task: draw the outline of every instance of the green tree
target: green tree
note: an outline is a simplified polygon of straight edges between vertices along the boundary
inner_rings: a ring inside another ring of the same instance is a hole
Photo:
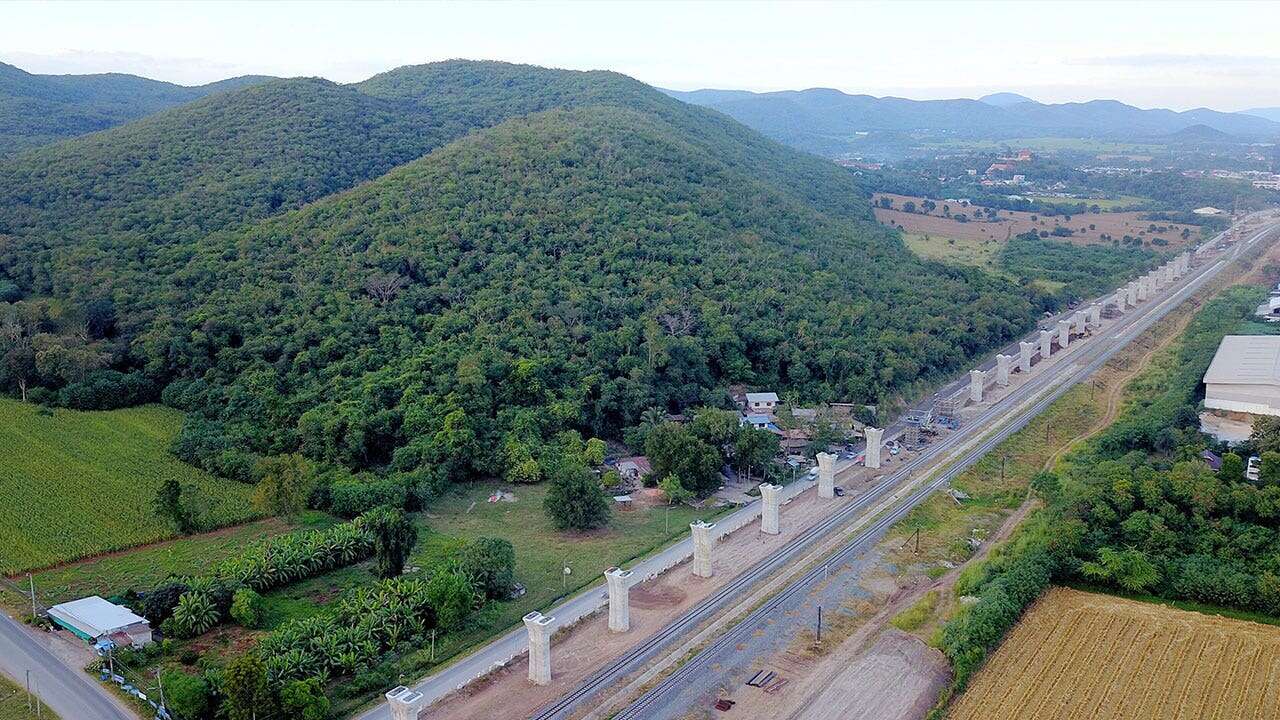
[[[611,517],[610,501],[591,471],[569,458],[556,463],[551,472],[550,486],[544,500],[544,509],[559,530],[573,529],[580,530],[594,529],[606,525]]]
[[[586,464],[591,467],[602,465],[604,462],[607,450],[607,446],[604,440],[593,437],[587,441],[583,453],[583,459]]]
[[[1259,483],[1264,486],[1276,485],[1280,484],[1280,452],[1272,451],[1264,451],[1261,456],[1261,461],[1259,471]]]
[[[1218,479],[1225,483],[1235,483],[1244,482],[1245,478],[1245,462],[1241,456],[1232,452],[1228,452],[1223,455],[1221,459],[1221,464],[1217,474]]]
[[[162,672],[161,678],[166,706],[174,717],[183,720],[203,720],[210,716],[211,704],[211,691],[208,683],[202,678],[177,670],[170,669]]]
[[[261,626],[265,609],[263,599],[260,594],[249,588],[241,588],[235,591],[229,613],[230,617],[244,628],[255,629]]]
[[[194,524],[188,511],[184,506],[182,496],[182,489],[176,477],[167,476],[157,490],[152,503],[155,513],[172,523],[180,533],[187,534],[194,529]]]
[[[1087,577],[1114,582],[1117,586],[1132,592],[1141,592],[1155,585],[1160,579],[1159,570],[1144,553],[1134,549],[1119,549],[1104,547],[1099,551],[1097,561],[1085,562],[1082,566],[1082,571]]]
[[[774,433],[764,430],[760,430],[747,426],[740,427],[734,444],[734,454],[739,467],[751,473],[763,474],[769,462],[775,458],[779,452],[780,442],[778,437]]]
[[[262,512],[272,515],[292,516],[304,510],[317,481],[313,466],[300,455],[295,453],[259,459],[255,466],[255,474],[258,479],[254,495],[254,503]]]
[[[280,704],[286,718],[290,720],[327,720],[331,703],[324,693],[320,679],[314,677],[306,680],[295,680],[287,683],[280,689]]]
[[[695,412],[693,420],[689,426],[690,431],[705,443],[721,451],[723,457],[727,460],[731,455],[733,444],[736,438],[740,425],[738,413],[732,411],[716,408],[700,408]]]
[[[222,708],[228,720],[253,720],[257,717],[267,717],[275,710],[275,703],[269,688],[265,665],[255,653],[249,652],[234,658],[228,663],[224,671],[222,690],[225,699]]]
[[[692,498],[694,494],[686,488],[677,475],[669,474],[662,479],[658,485],[669,505],[680,503]]]
[[[418,539],[417,527],[403,510],[398,508],[381,508],[368,515],[367,527],[373,536],[378,577],[385,579],[400,575]]]
[[[1047,504],[1052,505],[1061,497],[1061,482],[1057,474],[1051,471],[1041,471],[1032,477],[1029,487]]]
[[[1264,416],[1255,418],[1249,440],[1255,452],[1260,454],[1268,451],[1280,452],[1280,417]]]
[[[464,573],[454,570],[441,570],[432,575],[426,585],[426,596],[429,604],[434,610],[437,623],[443,630],[452,631],[460,628],[477,605],[479,598],[471,581]]]
[[[654,482],[671,474],[679,477],[686,487],[701,496],[708,495],[719,486],[719,470],[722,460],[720,452],[694,435],[687,429],[675,423],[663,423],[650,431],[645,443],[645,451],[653,470],[650,476]]]
[[[458,553],[457,562],[458,570],[468,577],[477,592],[487,599],[503,599],[508,596],[514,583],[515,553],[513,545],[506,539],[481,537],[467,543]]]

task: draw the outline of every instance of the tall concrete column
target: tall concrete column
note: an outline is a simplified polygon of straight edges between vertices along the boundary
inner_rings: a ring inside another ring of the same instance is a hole
[[[1052,341],[1054,334],[1054,330],[1041,330],[1039,342],[1040,345],[1039,350],[1042,361],[1049,359],[1052,351]]]
[[[551,680],[551,670],[550,637],[554,630],[553,625],[555,618],[551,616],[545,616],[537,611],[532,611],[522,618],[528,632],[529,652],[529,664],[528,677],[529,681],[536,685],[544,686],[549,684]]]
[[[625,632],[629,630],[629,599],[630,581],[633,571],[622,569],[618,567],[612,567],[604,572],[608,587],[609,605],[609,630],[616,632]]]
[[[977,403],[982,401],[985,379],[985,371],[975,369],[970,371],[970,376],[969,397],[971,401]]]
[[[821,452],[816,455],[818,471],[818,494],[820,498],[829,499],[834,498],[834,466],[837,455]]]
[[[1075,312],[1071,319],[1072,326],[1082,333],[1085,331],[1087,323],[1086,318],[1086,314],[1083,310]]]
[[[1113,303],[1119,312],[1124,313],[1127,309],[1127,304],[1126,293],[1124,289],[1119,289],[1113,299]]]
[[[997,357],[997,368],[996,383],[1000,386],[1008,386],[1010,373],[1012,356],[1000,354]]]
[[[385,694],[392,720],[417,720],[422,709],[426,707],[428,701],[424,695],[405,686],[398,686]]]
[[[1057,325],[1058,329],[1058,337],[1060,349],[1065,349],[1069,346],[1070,338],[1070,332],[1072,324],[1070,320],[1059,320]]]
[[[711,530],[716,526],[712,523],[707,523],[700,520],[690,524],[694,544],[693,565],[693,571],[696,576],[706,578],[712,577],[713,573],[711,555],[713,541],[711,535]]]
[[[1135,307],[1138,303],[1138,289],[1136,281],[1130,281],[1125,288],[1126,300],[1128,306]]]
[[[1020,350],[1019,359],[1019,369],[1024,374],[1030,373],[1031,369],[1032,357],[1035,350],[1035,343],[1025,341],[1021,341],[1019,345]]]
[[[884,430],[879,428],[867,427],[864,430],[866,442],[866,447],[864,457],[864,466],[867,468],[876,469],[881,467],[881,453],[882,441]]]
[[[1102,309],[1102,305],[1095,303],[1089,307],[1086,314],[1088,322],[1097,325],[1101,323]]]
[[[1145,302],[1149,296],[1149,280],[1145,275],[1137,280],[1137,300],[1140,302]]]
[[[761,531],[767,534],[779,535],[780,494],[781,486],[766,483],[759,484],[762,502]]]

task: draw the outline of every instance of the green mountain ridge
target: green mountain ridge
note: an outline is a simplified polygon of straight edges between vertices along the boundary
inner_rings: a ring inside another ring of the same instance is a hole
[[[0,157],[67,138],[101,130],[140,118],[160,110],[213,94],[247,86],[268,80],[264,76],[243,76],[198,86],[183,86],[120,73],[84,75],[40,75],[29,73],[11,65],[0,63]]]

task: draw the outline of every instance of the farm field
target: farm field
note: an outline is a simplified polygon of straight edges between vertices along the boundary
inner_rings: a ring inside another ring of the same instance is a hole
[[[949,720],[1014,720],[1052,717],[1063,720],[1121,717],[1131,720],[1193,718],[1280,718],[1274,694],[1280,683],[1280,628],[1102,595],[1055,587],[1034,604],[952,707]]]
[[[171,457],[167,447],[182,422],[182,413],[158,406],[91,412],[60,410],[41,413],[37,406],[0,398],[0,492],[0,575],[9,575],[169,538],[174,530],[151,511],[151,500],[164,479],[175,476],[185,488],[197,489],[205,509],[204,520],[215,526],[224,526],[256,518],[249,485],[218,479]]]
[[[1051,239],[1076,244],[1112,244],[1103,235],[1119,240],[1127,235],[1144,240],[1144,244],[1163,252],[1173,252],[1199,240],[1200,227],[1157,221],[1141,220],[1142,212],[1108,212],[1073,215],[1069,221],[1063,216],[1052,217],[1017,211],[999,210],[998,220],[975,220],[979,207],[954,205],[950,209],[952,217],[944,216],[943,205],[952,205],[939,200],[933,214],[922,214],[919,209],[925,198],[879,193],[874,197],[876,219],[882,224],[901,228],[904,233],[938,239],[953,239],[977,242],[990,241],[1001,244],[1013,237],[1029,231],[1050,231],[1059,226],[1072,230],[1075,235]],[[914,202],[918,212],[909,213],[900,209],[907,202]],[[878,207],[882,197],[893,201],[893,209]],[[970,219],[964,223],[953,218],[959,213]],[[1164,246],[1152,243],[1157,237],[1167,242]],[[1167,229],[1163,231],[1151,231],[1152,225]],[[1187,231],[1187,239],[1182,238],[1183,230]]]

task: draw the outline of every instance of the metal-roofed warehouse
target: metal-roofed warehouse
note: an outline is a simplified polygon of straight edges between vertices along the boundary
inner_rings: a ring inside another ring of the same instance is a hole
[[[1244,336],[1230,335],[1224,337],[1204,377],[1206,387],[1205,408],[1261,415],[1280,416],[1280,336]]]

